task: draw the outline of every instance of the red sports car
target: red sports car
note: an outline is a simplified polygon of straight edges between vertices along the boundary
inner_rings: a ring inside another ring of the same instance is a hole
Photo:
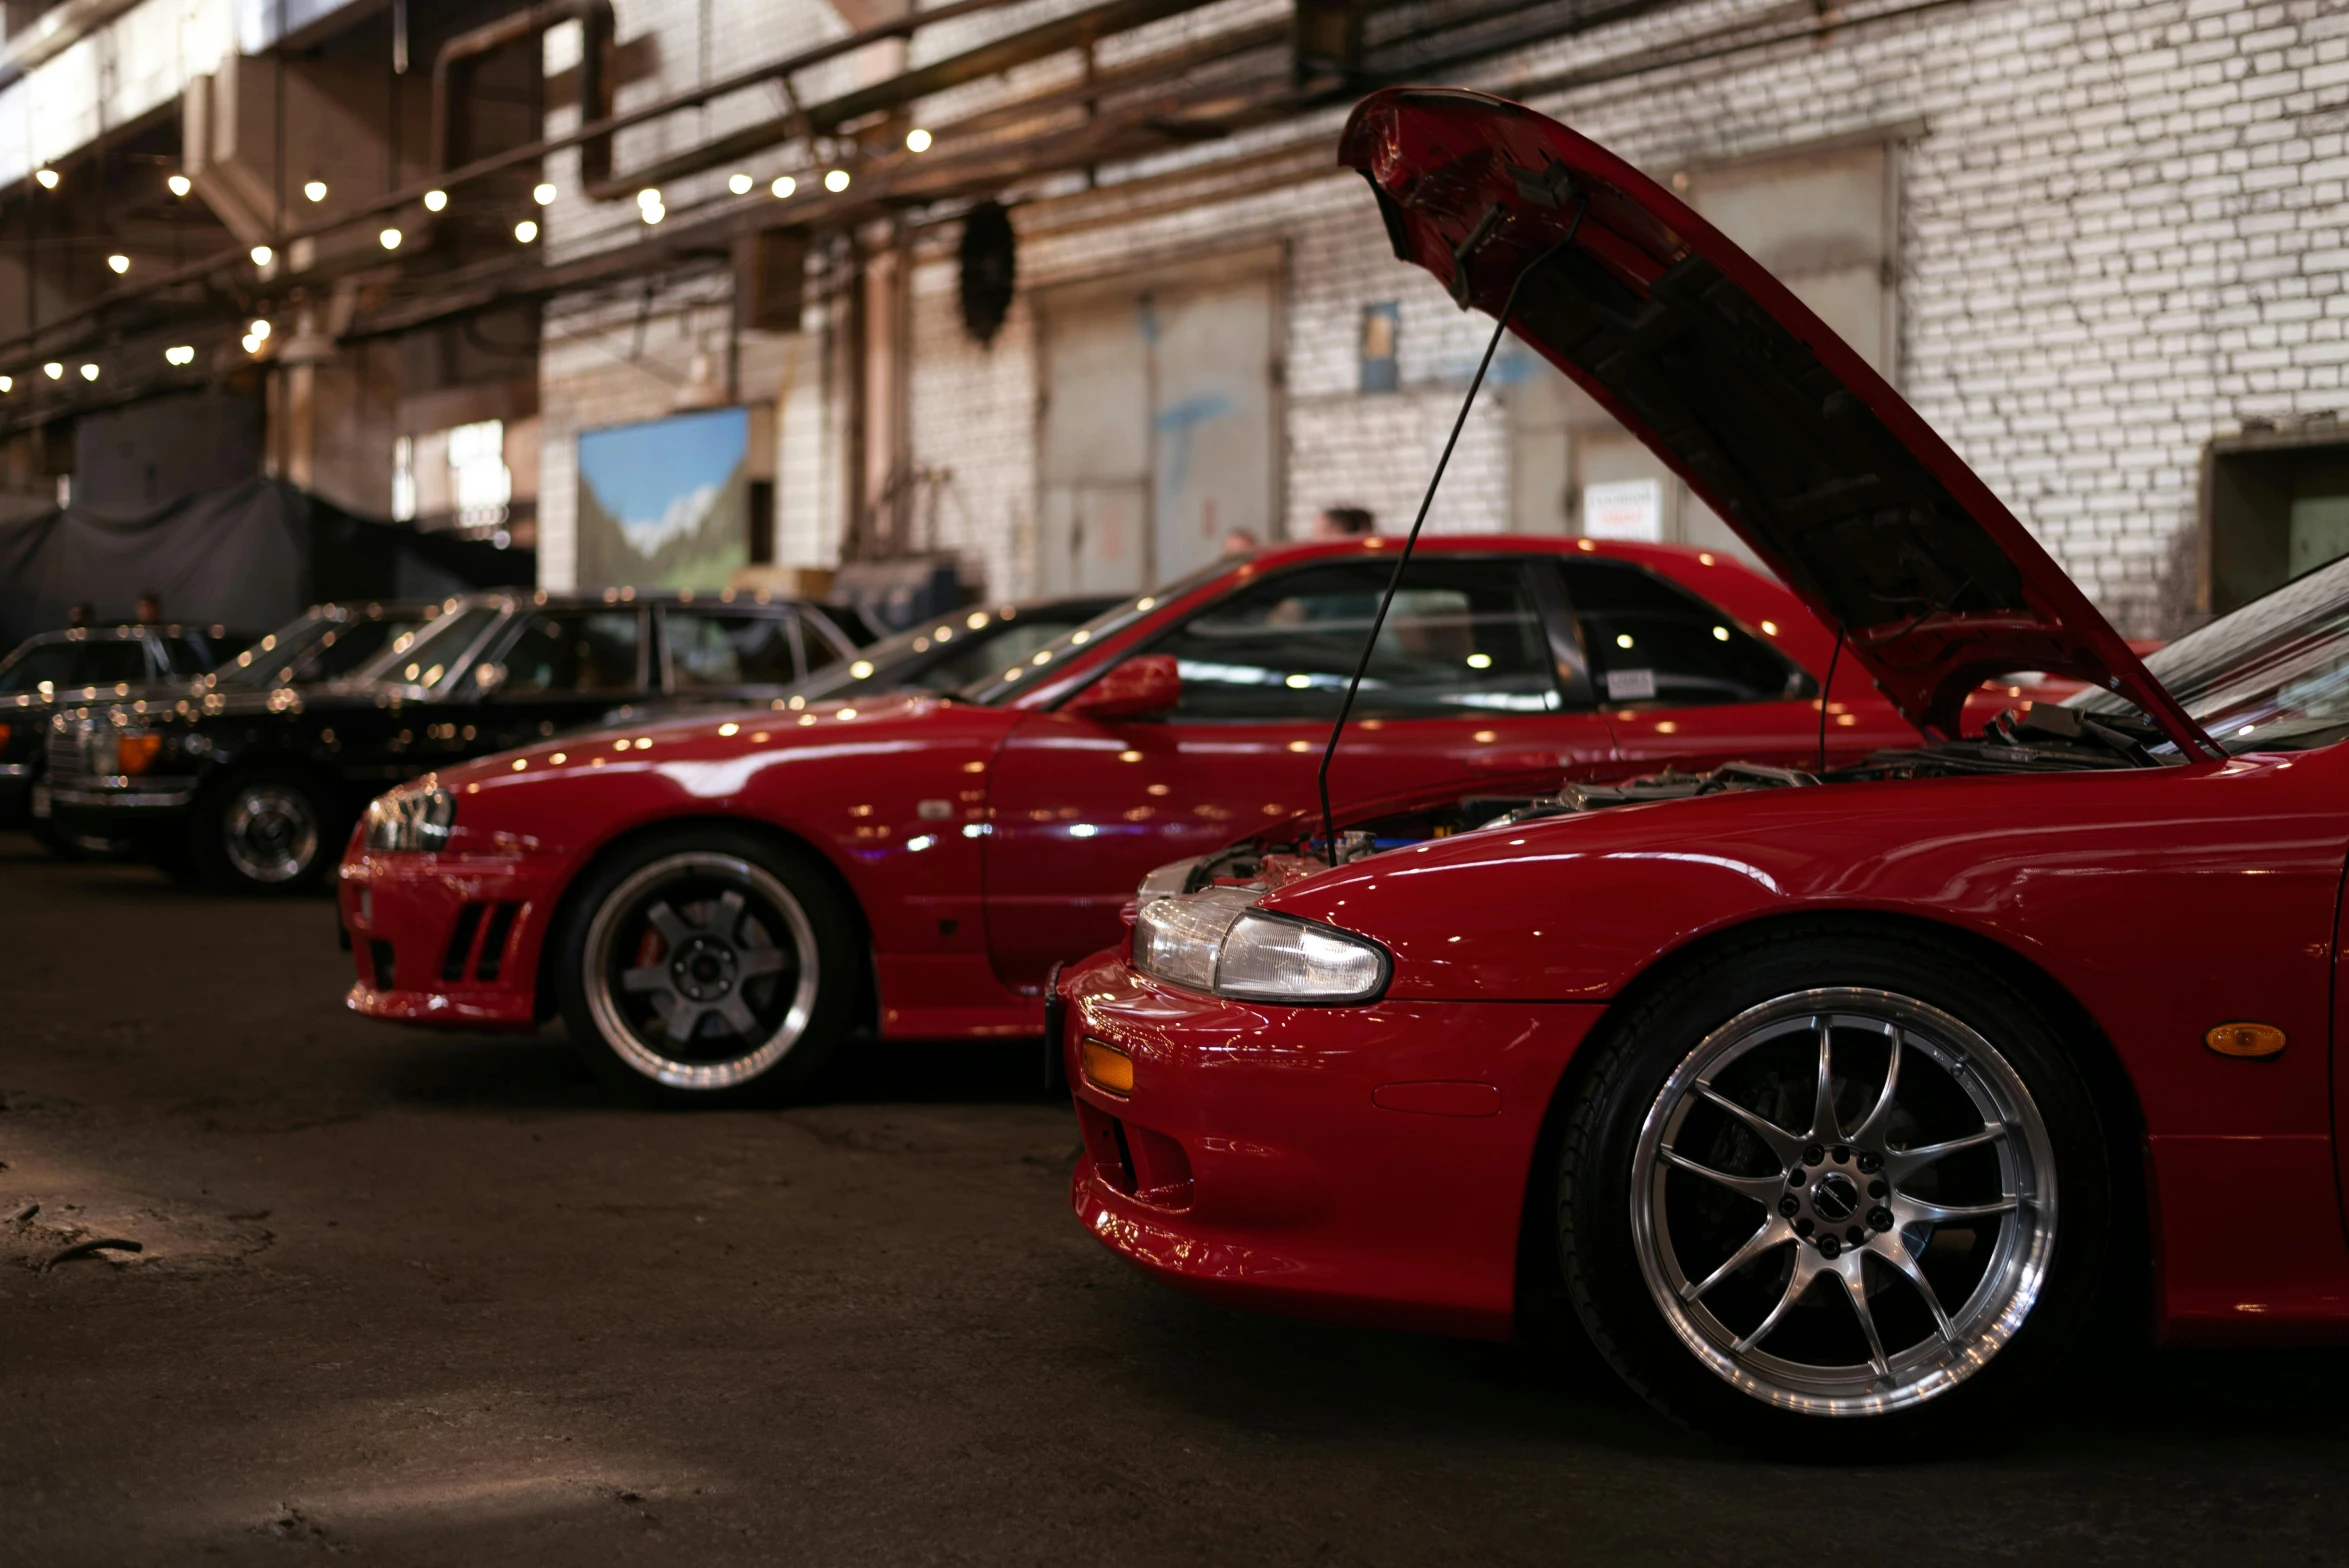
[[[340,873],[340,903],[358,967],[351,1005],[384,1018],[463,1026],[531,1026],[559,1009],[591,1058],[625,1085],[677,1098],[801,1080],[854,1028],[870,1022],[885,1036],[1041,1035],[1047,971],[1119,936],[1119,909],[1151,866],[1212,849],[1312,802],[1321,749],[1392,568],[1395,540],[1375,539],[1272,549],[1119,606],[956,695],[853,697],[565,738],[431,775],[380,799],[355,834]],[[1815,761],[1832,639],[1795,596],[1732,559],[1674,548],[1504,536],[1441,539],[1416,559],[1374,653],[1354,738],[1331,775],[1341,803],[1449,784],[1509,802],[1556,790],[1563,776],[1595,779],[1748,755]],[[1847,657],[1825,715],[1826,744],[1848,758],[1916,735]]]
[[[1843,769],[1741,769],[1567,790],[1473,831],[1339,857],[1260,844],[1152,876],[1126,947],[1067,970],[1055,995],[1087,1150],[1072,1188],[1077,1215],[1109,1247],[1173,1283],[1242,1304],[1462,1334],[1506,1336],[1528,1294],[1559,1283],[1599,1349],[1649,1400],[1690,1423],[1808,1455],[1841,1417],[1886,1430],[1940,1425],[2055,1368],[2094,1326],[2153,1320],[2171,1342],[2337,1339],[2349,1328],[2349,1259],[2341,1208],[2338,934],[2349,819],[2349,561],[2335,563],[2161,650],[2151,674],[2024,530],[1893,391],[1773,279],[1671,195],[1584,138],[1519,106],[1466,93],[1391,91],[1365,101],[1345,131],[1342,158],[1369,176],[1399,252],[1493,313],[1518,290],[1511,326],[1658,449],[1801,592],[1902,710],[1941,737]],[[2098,689],[1958,737],[1959,700],[1987,671],[2020,665],[2067,672]]]

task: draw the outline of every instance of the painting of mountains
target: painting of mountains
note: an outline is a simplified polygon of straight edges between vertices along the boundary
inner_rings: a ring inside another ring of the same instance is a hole
[[[748,560],[749,520],[748,457],[750,410],[734,407],[682,414],[654,421],[581,432],[577,442],[578,475],[576,581],[580,587],[718,588]]]

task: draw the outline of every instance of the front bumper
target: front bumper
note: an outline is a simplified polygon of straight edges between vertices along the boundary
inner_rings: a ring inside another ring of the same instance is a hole
[[[372,1017],[453,1028],[531,1030],[539,1019],[537,978],[541,947],[557,890],[556,868],[530,857],[353,852],[338,871],[338,913],[348,937],[357,973],[346,1002],[354,1010]]]
[[[1486,1338],[1506,1338],[1513,1322],[1519,1237],[1530,1176],[1546,1193],[1547,1175],[1531,1171],[1546,1116],[1572,1054],[1603,1010],[1595,1004],[1387,1003],[1351,1008],[1281,1007],[1224,1000],[1160,984],[1107,953],[1067,969],[1059,984],[1066,1021],[1060,1042],[1086,1148],[1071,1182],[1075,1214],[1105,1245],[1171,1285],[1234,1304],[1299,1315]],[[1109,1094],[1082,1076],[1078,1043],[1090,1036],[1133,1059],[1132,1094]]]
[[[124,840],[150,834],[184,819],[197,793],[197,781],[185,778],[147,778],[51,773],[33,809],[66,833]]]

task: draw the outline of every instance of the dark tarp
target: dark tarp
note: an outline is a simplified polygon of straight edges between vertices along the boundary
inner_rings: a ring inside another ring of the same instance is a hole
[[[258,633],[282,625],[313,603],[337,599],[437,598],[473,587],[528,585],[535,577],[535,554],[364,519],[279,481],[256,479],[183,498],[145,517],[122,521],[69,506],[0,529],[0,653],[35,633],[64,626],[70,605],[88,602],[98,624],[130,620],[141,592],[157,592],[169,620],[216,623]]]

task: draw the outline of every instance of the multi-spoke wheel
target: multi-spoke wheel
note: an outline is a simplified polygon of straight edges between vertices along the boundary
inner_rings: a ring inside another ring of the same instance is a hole
[[[1957,956],[1927,967],[1872,941],[1837,949],[1759,944],[1750,963],[1690,975],[1621,1024],[1577,1105],[1561,1174],[1561,1254],[1577,1304],[1601,1347],[1636,1386],[1677,1416],[1741,1437],[1799,1431],[1823,1417],[1925,1419],[1965,1385],[2004,1381],[2019,1346],[2062,1338],[2089,1289],[2110,1211],[2102,1139],[2082,1078],[2042,1020],[1996,976]]]
[[[706,1100],[758,1084],[770,1087],[805,1082],[845,1032],[853,1003],[853,965],[845,936],[856,926],[825,878],[787,854],[746,835],[715,830],[660,838],[598,869],[572,903],[561,948],[563,1009],[572,1035],[606,1076],[660,1099]]]
[[[270,894],[305,890],[317,884],[328,860],[327,850],[334,842],[328,793],[313,779],[301,773],[264,767],[239,771],[211,786],[197,803],[190,822],[189,858],[204,881],[225,891]]]

